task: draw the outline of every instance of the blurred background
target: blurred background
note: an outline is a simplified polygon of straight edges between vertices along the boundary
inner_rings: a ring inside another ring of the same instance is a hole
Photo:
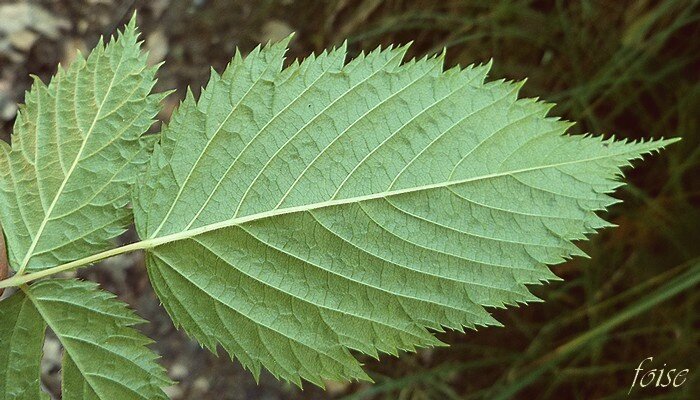
[[[558,103],[551,113],[577,122],[572,131],[631,138],[682,137],[683,141],[648,159],[628,175],[628,184],[616,194],[626,202],[612,207],[605,216],[618,226],[579,244],[592,258],[579,258],[552,268],[565,281],[531,289],[545,302],[508,310],[492,310],[506,328],[488,328],[475,332],[438,334],[450,347],[374,359],[360,357],[376,383],[328,383],[326,392],[307,384],[303,390],[279,382],[265,373],[258,382],[225,354],[211,355],[174,328],[149,286],[140,253],[118,257],[76,275],[98,281],[152,322],[140,328],[157,343],[153,345],[177,385],[167,389],[172,399],[533,399],[700,398],[700,117],[700,2],[677,0],[654,1],[410,0],[253,1],[175,0],[127,1],[110,0],[18,1],[1,0],[0,5],[0,133],[8,141],[17,107],[31,83],[30,73],[47,82],[59,63],[68,64],[78,51],[88,52],[102,35],[109,36],[136,11],[152,63],[166,61],[159,73],[158,90],[179,89],[167,99],[160,119],[166,121],[188,85],[197,93],[207,80],[210,66],[221,72],[238,46],[245,54],[260,42],[276,41],[296,31],[288,59],[301,58],[347,40],[351,57],[382,44],[414,42],[409,57],[447,50],[446,66],[494,61],[490,79],[528,79],[521,94]],[[691,369],[681,388],[637,388],[628,396],[637,365],[646,357],[654,357],[644,368]],[[49,336],[45,346],[43,385],[59,398],[60,345]],[[122,240],[135,240],[128,233]]]

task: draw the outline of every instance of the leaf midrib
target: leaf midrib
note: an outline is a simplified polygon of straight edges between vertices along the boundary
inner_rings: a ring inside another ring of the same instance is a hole
[[[31,274],[19,275],[0,281],[0,288],[15,286],[44,277],[90,264],[118,255],[137,250],[148,250],[169,243],[191,238],[199,235],[225,228],[276,216],[365,201],[425,190],[451,186],[506,176],[513,176],[528,172],[588,162],[631,154],[639,156],[678,141],[678,137],[651,143],[639,143],[637,144],[652,145],[645,149],[630,147],[624,151],[605,155],[557,163],[548,164],[490,174],[474,177],[391,191],[380,192],[367,195],[348,198],[273,210],[230,219],[206,225],[195,229],[183,231],[159,237],[151,238],[109,250],[61,265],[45,269]]]
[[[292,207],[274,209],[267,211],[229,219],[206,225],[193,229],[187,230],[159,237],[150,238],[134,244],[140,249],[147,249],[189,238],[217,230],[286,214],[301,212],[383,198],[420,191],[452,186],[523,173],[575,164],[590,162],[598,160],[611,158],[633,153],[640,153],[639,149],[632,148],[618,153],[613,153],[600,156],[530,167],[520,169],[488,174],[474,177],[448,181],[408,188],[374,193],[361,196],[332,200]]]

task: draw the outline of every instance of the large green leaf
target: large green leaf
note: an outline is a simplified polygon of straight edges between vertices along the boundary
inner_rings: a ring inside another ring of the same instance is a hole
[[[401,63],[406,47],[376,51],[345,64],[346,54],[344,47],[282,68],[286,42],[257,49],[243,59],[238,53],[221,77],[214,72],[198,103],[190,93],[164,131],[148,170],[137,187],[135,213],[138,233],[154,247],[147,252],[148,269],[154,288],[174,321],[212,351],[219,343],[257,376],[263,366],[279,377],[300,384],[300,377],[320,385],[323,379],[368,379],[348,349],[374,356],[439,344],[429,331],[498,324],[483,307],[500,307],[536,300],[524,285],[555,279],[547,266],[581,253],[571,242],[609,224],[594,214],[616,201],[607,194],[618,186],[619,168],[642,154],[662,147],[667,141],[634,143],[563,134],[570,124],[546,116],[550,106],[532,99],[516,100],[520,84],[501,81],[484,83],[489,66],[454,68],[444,72],[442,57]]]
[[[62,399],[67,400],[101,399],[105,400],[122,399],[147,400],[167,398],[160,388],[171,384],[163,370],[155,361],[156,355],[146,348],[151,341],[130,326],[143,322],[109,293],[96,289],[97,284],[72,280],[47,280],[25,287],[9,299],[0,303],[0,364],[3,368],[2,399],[37,399],[40,389],[38,382],[40,369],[39,365],[45,327],[50,327],[64,348],[62,375]]]
[[[20,108],[12,137],[12,148],[0,140],[0,215],[7,240],[10,265],[17,271],[43,269],[91,255],[112,246],[111,239],[123,232],[131,221],[131,211],[125,207],[129,199],[130,185],[138,171],[138,165],[146,162],[149,152],[148,141],[140,137],[151,125],[162,95],[150,95],[156,68],[146,68],[146,55],[140,51],[134,19],[120,36],[105,47],[101,42],[86,60],[80,54],[67,70],[60,68],[48,86],[37,79],[25,98],[26,104]]]

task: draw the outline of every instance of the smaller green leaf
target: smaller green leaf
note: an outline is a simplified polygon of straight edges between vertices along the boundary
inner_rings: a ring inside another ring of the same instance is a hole
[[[23,292],[19,292],[0,303],[0,400],[34,400],[44,397],[40,387],[40,367],[46,324]]]
[[[106,400],[121,399],[147,400],[167,398],[161,388],[172,384],[161,367],[155,361],[157,356],[145,347],[153,342],[131,327],[144,321],[130,311],[110,293],[98,290],[96,283],[73,280],[48,280],[26,287],[6,301],[0,302],[0,365],[6,372],[6,379],[0,380],[0,400],[21,399],[36,399],[39,392],[39,378],[41,351],[46,326],[51,328],[64,348],[62,396],[63,400],[79,400],[95,399]]]
[[[127,27],[105,46],[101,41],[86,59],[80,54],[67,69],[60,68],[47,86],[37,78],[25,98],[26,104],[21,106],[12,134],[12,146],[0,140],[0,218],[4,225],[10,267],[19,273],[45,269],[91,255],[113,247],[113,238],[123,233],[131,222],[131,211],[127,206],[131,185],[141,166],[148,160],[154,140],[142,136],[153,122],[164,94],[151,94],[156,67],[147,67],[146,54],[141,51],[134,19]]]
[[[63,364],[63,400],[84,399],[144,399],[148,400],[168,398],[160,388],[171,384],[164,371],[155,361],[157,356],[146,348],[152,341],[131,327],[144,321],[129,310],[110,293],[96,289],[96,283],[73,280],[51,280],[40,282],[30,287],[28,296],[48,325],[54,332],[65,349]]]

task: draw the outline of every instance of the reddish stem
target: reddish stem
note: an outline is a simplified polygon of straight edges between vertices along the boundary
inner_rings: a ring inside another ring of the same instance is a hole
[[[5,242],[1,222],[0,224],[0,281],[6,279],[9,271],[8,262],[6,252]],[[4,288],[0,288],[0,296],[4,292]]]

